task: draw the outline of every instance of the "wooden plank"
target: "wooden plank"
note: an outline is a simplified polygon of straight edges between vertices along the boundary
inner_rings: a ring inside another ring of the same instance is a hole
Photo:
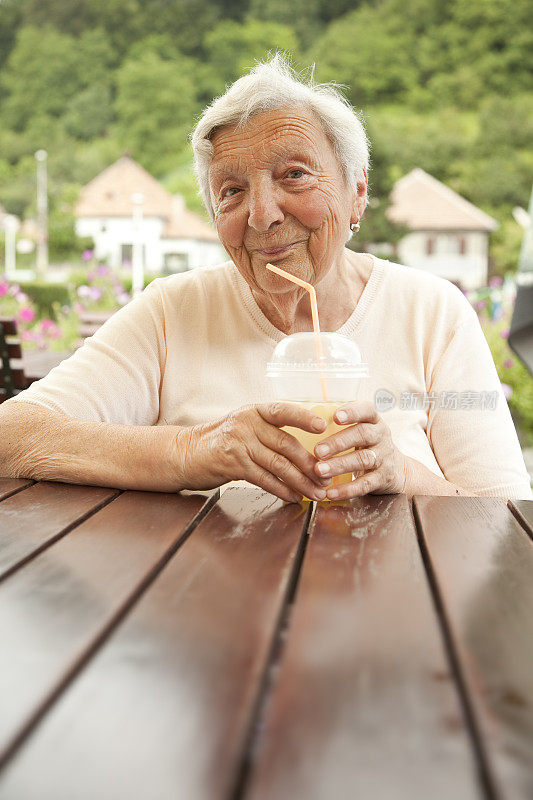
[[[533,540],[533,501],[529,500],[509,500],[508,505],[511,511],[521,525]]]
[[[17,334],[17,328],[15,319],[10,317],[6,317],[0,316],[0,325],[2,325],[4,336],[13,336]]]
[[[31,486],[34,482],[27,479],[20,479],[4,478],[0,477],[0,501],[3,500],[27,487]]]
[[[13,388],[22,390],[28,387],[28,381],[23,368],[11,367],[10,368]]]
[[[77,486],[52,482],[39,482],[20,493],[14,494],[0,503],[0,581],[84,519],[118,494],[117,490],[99,487]]]
[[[307,513],[297,505],[287,505],[259,490],[230,488],[175,556],[98,655],[49,714],[7,768],[0,797],[40,798],[74,797],[78,800],[124,800],[132,798],[206,800],[231,797],[273,636],[297,558]]]
[[[187,496],[141,492],[126,492],[41,554],[0,586],[0,640],[3,644],[0,671],[0,764],[6,759],[51,701],[98,645],[106,634],[137,598],[139,593],[163,566],[182,540],[194,519],[213,504],[219,493],[203,493]],[[75,791],[57,795],[74,797]]]
[[[11,359],[22,359],[22,348],[19,340],[13,340],[6,342],[8,357]]]
[[[473,755],[453,679],[450,674],[406,496],[368,497],[343,506],[320,507],[313,525],[288,630],[288,640],[266,711],[264,725],[245,785],[244,798],[320,798],[371,798],[375,800],[394,798],[470,799],[479,797]]]
[[[445,617],[448,622],[450,639],[455,652],[485,768],[495,796],[509,800],[529,800],[533,795],[533,545],[507,508],[505,500],[494,498],[416,498],[416,508]]]

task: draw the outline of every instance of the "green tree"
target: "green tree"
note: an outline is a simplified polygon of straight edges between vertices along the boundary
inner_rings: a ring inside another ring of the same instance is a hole
[[[165,60],[151,50],[134,59],[127,59],[116,73],[117,91],[115,106],[117,121],[114,131],[117,141],[149,170],[158,175],[168,172],[175,162],[176,156],[187,146],[187,137],[192,126],[197,106],[194,82],[194,65],[185,57],[173,60]]]
[[[298,43],[301,48],[309,47],[318,34],[322,23],[320,16],[321,10],[321,0],[294,0],[290,3],[285,0],[250,0],[247,21],[258,20],[265,22],[281,24],[292,28],[298,39]]]
[[[109,45],[102,32],[94,30],[84,33],[79,40],[48,27],[43,30],[27,27],[19,30],[16,44],[2,73],[1,84],[6,97],[2,105],[1,122],[12,130],[23,131],[32,118],[39,118],[47,116],[58,117],[62,115],[68,102],[84,89],[95,83],[106,84],[109,79],[108,66],[111,53]]]
[[[11,51],[16,41],[16,34],[23,18],[20,0],[0,0],[0,70],[1,70]]]
[[[250,20],[243,24],[227,21],[221,23],[205,37],[204,45],[212,72],[212,95],[222,93],[226,84],[231,83],[253,66],[255,61],[263,59],[278,49],[293,55],[297,53],[298,45],[296,35],[290,27],[272,22],[262,22],[258,20]]]
[[[416,81],[417,75],[411,52],[411,39],[404,18],[388,14],[386,4],[374,8],[366,4],[331,23],[324,34],[309,51],[308,57],[317,63],[317,77],[322,80],[339,82],[348,86],[347,93],[350,101],[355,107],[392,101],[400,101],[408,96],[409,90]]]

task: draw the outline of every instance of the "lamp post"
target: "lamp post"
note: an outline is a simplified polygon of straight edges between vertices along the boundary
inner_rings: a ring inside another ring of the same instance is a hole
[[[142,232],[143,210],[144,194],[137,192],[131,195],[133,206],[132,219],[133,223],[134,233],[132,255],[132,291],[134,297],[140,294],[144,288],[144,268],[143,249]]]
[[[15,244],[16,240],[16,234],[20,226],[18,219],[14,216],[10,215],[6,215],[3,222],[5,233],[5,263],[6,277],[9,279],[14,279],[16,266],[16,248]]]
[[[37,162],[37,208],[38,230],[39,228],[37,247],[37,270],[42,274],[46,273],[48,266],[48,208],[47,185],[47,152],[41,148],[34,154]]]

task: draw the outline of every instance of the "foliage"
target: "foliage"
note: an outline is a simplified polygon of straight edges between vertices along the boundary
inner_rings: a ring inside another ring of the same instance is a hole
[[[54,319],[39,314],[39,307],[34,304],[20,285],[8,282],[5,276],[0,275],[0,316],[11,317],[15,319],[23,348],[30,349],[41,349],[64,350],[70,348],[74,340],[72,331],[77,322],[73,322],[71,305],[60,307],[58,302],[54,307]]]
[[[189,207],[199,210],[187,138],[198,112],[255,61],[275,50],[286,50],[301,67],[316,63],[316,78],[344,84],[346,95],[356,108],[363,107],[372,144],[371,199],[356,245],[381,238],[394,242],[402,232],[386,219],[387,196],[393,182],[415,166],[420,166],[496,218],[500,225],[491,240],[492,271],[500,274],[515,268],[520,232],[511,216],[514,206],[527,206],[533,174],[532,31],[529,0],[331,0],[247,0],[78,0],[74,14],[71,0],[0,0],[0,204],[21,218],[35,215],[35,150],[45,148],[49,154],[50,251],[57,259],[77,250],[71,214],[74,200],[65,201],[65,192],[73,194],[126,150],[171,190],[185,195]]]
[[[116,121],[115,134],[121,145],[131,151],[131,155],[150,171],[160,174],[171,168],[177,152],[185,146],[191,120],[197,108],[193,75],[190,63],[186,57],[180,56],[173,59],[163,58],[152,49],[137,57],[127,58],[116,73],[117,95],[115,102]]]
[[[495,292],[490,288],[478,291],[471,299],[477,312],[486,339],[489,345],[499,377],[504,387],[510,409],[518,419],[520,431],[527,443],[533,446],[533,377],[511,350],[507,341],[512,313],[512,303],[505,304],[500,314],[496,313],[492,300],[495,294],[500,297],[500,291],[497,287]],[[498,278],[493,282],[498,285]]]
[[[297,37],[290,27],[274,22],[265,22],[252,19],[242,25],[232,21],[224,21],[206,35],[204,43],[210,65],[213,71],[212,93],[215,95],[223,93],[225,86],[233,81],[252,67],[256,61],[277,50],[294,54],[297,49]]]
[[[71,304],[71,296],[68,287],[64,284],[39,281],[19,281],[20,289],[28,298],[35,310],[36,315],[39,319],[48,317],[54,319],[58,308]]]

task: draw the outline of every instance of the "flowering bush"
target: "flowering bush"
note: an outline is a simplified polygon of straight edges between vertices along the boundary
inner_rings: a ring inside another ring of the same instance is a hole
[[[503,389],[513,415],[518,418],[520,430],[527,443],[533,445],[533,378],[526,368],[511,350],[507,342],[515,296],[513,291],[501,291],[501,278],[486,289],[479,290],[474,296],[469,298],[477,312],[483,331],[489,345]]]
[[[129,302],[131,296],[116,273],[105,265],[99,264],[87,273],[81,273],[83,283],[79,283],[80,274],[74,272],[71,276],[72,292],[76,297],[81,310],[102,311],[113,311]]]
[[[48,318],[38,319],[38,312],[36,307],[18,284],[9,282],[5,276],[0,276],[0,316],[14,318],[23,347],[30,349],[68,349],[70,336],[68,336],[69,326],[64,323],[71,311],[70,306],[59,312],[58,322]]]

